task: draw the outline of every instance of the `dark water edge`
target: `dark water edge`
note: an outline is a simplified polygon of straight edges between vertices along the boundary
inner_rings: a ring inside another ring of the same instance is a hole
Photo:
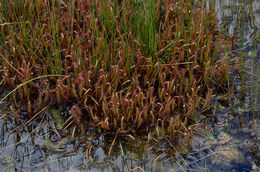
[[[90,131],[86,137],[80,138],[68,138],[60,139],[53,128],[48,112],[36,120],[37,124],[30,124],[25,127],[21,127],[20,132],[13,132],[13,126],[20,126],[22,123],[13,119],[0,120],[0,171],[112,171],[222,171],[259,171],[260,165],[260,85],[260,69],[259,65],[260,51],[259,42],[260,32],[256,29],[260,27],[260,0],[254,0],[252,4],[254,16],[249,16],[249,8],[242,8],[248,16],[245,17],[245,26],[242,32],[241,28],[239,35],[242,42],[238,44],[234,53],[243,55],[243,60],[247,62],[244,68],[245,73],[241,76],[234,74],[231,79],[235,80],[235,85],[237,89],[236,96],[236,100],[232,99],[223,100],[222,97],[217,97],[212,103],[216,108],[215,115],[210,119],[208,119],[209,125],[207,130],[200,128],[202,134],[193,136],[193,140],[192,149],[188,148],[162,147],[163,143],[160,145],[147,145],[145,141],[141,140],[128,138],[119,142],[114,145],[113,154],[109,157],[105,155],[109,150],[113,137],[96,134],[99,131]],[[237,16],[241,6],[241,1],[237,0],[217,0],[216,6],[217,15],[222,26],[226,33],[232,35],[235,30]],[[0,113],[5,114],[4,107],[0,107]],[[254,26],[252,23],[252,17],[254,17]],[[86,155],[86,152],[91,152],[91,155]]]
[[[218,1],[216,7],[217,15],[222,26],[228,35],[233,35],[238,29],[239,40],[236,46],[234,53],[238,53],[246,64],[243,69],[244,73],[239,76],[233,73],[231,74],[230,79],[235,81],[234,83],[236,90],[237,88],[235,99],[221,100],[221,98],[216,100],[217,104],[217,108],[215,117],[210,123],[209,130],[205,132],[204,136],[194,136],[194,146],[190,157],[196,157],[196,160],[191,160],[189,166],[184,170],[199,171],[260,171],[260,107],[260,92],[259,88],[260,82],[260,69],[259,65],[260,49],[259,41],[260,35],[259,31],[260,23],[260,1],[256,0],[252,2],[252,6],[241,6],[242,1],[232,0],[234,1]],[[243,19],[238,14],[242,9],[245,16]]]

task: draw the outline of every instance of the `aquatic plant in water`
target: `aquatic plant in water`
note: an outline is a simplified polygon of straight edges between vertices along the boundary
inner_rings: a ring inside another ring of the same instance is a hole
[[[102,131],[112,131],[122,135],[136,136],[141,132],[147,133],[149,137],[155,140],[166,135],[178,142],[187,142],[192,132],[196,131],[199,115],[198,110],[208,110],[213,96],[219,91],[225,91],[228,78],[228,73],[231,67],[229,53],[231,49],[228,38],[224,37],[218,28],[217,21],[214,11],[214,3],[210,1],[183,1],[179,0],[159,1],[152,0],[140,1],[125,0],[83,1],[71,1],[39,0],[29,1],[17,0],[11,1],[3,0],[0,4],[1,27],[0,32],[0,45],[1,55],[0,68],[2,83],[2,87],[15,89],[10,99],[10,108],[16,118],[24,118],[20,112],[24,111],[28,112],[27,118],[32,120],[37,115],[48,107],[71,107],[64,119],[63,129],[70,129],[73,136],[85,132],[89,127],[102,129]]]

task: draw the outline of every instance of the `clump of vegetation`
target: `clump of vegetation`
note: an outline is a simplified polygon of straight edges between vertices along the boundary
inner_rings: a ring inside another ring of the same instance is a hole
[[[178,141],[186,141],[195,128],[192,124],[194,124],[198,109],[208,109],[215,90],[224,88],[227,81],[227,74],[230,68],[229,59],[226,52],[230,49],[228,42],[219,31],[213,5],[203,0],[196,1],[170,0],[166,1],[156,0],[146,0],[142,1],[130,0],[79,1],[67,0],[35,0],[31,1],[21,0],[2,0],[0,6],[1,23],[0,30],[1,70],[2,86],[17,88],[12,95],[12,103],[10,107],[16,118],[21,118],[20,111],[27,110],[29,119],[45,108],[57,105],[71,107],[64,123],[64,128],[73,128],[73,133],[77,131],[84,133],[89,127],[102,129],[104,131],[115,131],[122,134],[143,131],[150,133],[154,130],[159,136],[165,133]]]

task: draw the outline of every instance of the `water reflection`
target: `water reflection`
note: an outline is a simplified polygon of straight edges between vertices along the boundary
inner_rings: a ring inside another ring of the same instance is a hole
[[[22,129],[16,132],[12,127],[21,125],[14,119],[10,118],[6,118],[6,120],[1,120],[0,137],[1,142],[0,151],[0,166],[3,171],[76,171],[129,171],[133,170],[146,171],[165,171],[165,169],[171,169],[176,162],[174,159],[169,159],[170,154],[174,154],[174,148],[169,148],[169,152],[165,152],[165,148],[162,148],[168,143],[147,144],[146,140],[133,139],[125,137],[116,141],[113,145],[113,151],[111,152],[111,156],[106,156],[110,149],[114,134],[108,135],[103,135],[97,132],[89,132],[87,136],[75,138],[67,137],[61,139],[55,132],[55,130],[50,123],[46,122],[52,120],[47,118],[52,115],[46,113],[34,121],[33,123],[21,128]]]
[[[247,2],[236,0],[230,0],[224,1],[219,0],[216,4],[216,9],[218,18],[221,25],[226,34],[232,36],[238,34],[238,43],[231,55],[238,56],[241,61],[245,62],[245,66],[242,67],[242,73],[238,74],[231,74],[231,82],[233,81],[236,95],[234,100],[226,100],[229,106],[225,106],[222,101],[221,98],[216,101],[215,105],[217,108],[214,118],[227,120],[219,125],[218,126],[216,119],[209,121],[211,122],[210,129],[201,136],[195,136],[194,138],[193,151],[191,151],[191,157],[195,157],[196,161],[190,159],[188,168],[200,170],[219,171],[254,171],[259,170],[260,162],[260,116],[259,118],[260,112],[260,65],[259,61],[260,51],[259,42],[260,34],[258,29],[260,26],[260,13],[259,9],[260,5],[260,1],[256,0],[252,2],[252,6]],[[212,135],[209,136],[209,131]]]

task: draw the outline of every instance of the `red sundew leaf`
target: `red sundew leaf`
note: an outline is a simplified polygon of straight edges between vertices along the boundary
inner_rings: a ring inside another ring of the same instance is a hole
[[[145,99],[143,92],[139,92],[138,97],[138,103],[142,108],[144,106],[143,101],[143,99]]]
[[[208,106],[210,101],[212,97],[213,88],[212,90],[212,88],[208,88],[208,90],[204,103],[203,108],[202,106],[203,109]]]
[[[138,121],[137,128],[139,128],[140,127],[143,121],[142,117],[141,119],[141,114]]]
[[[106,118],[107,116],[107,115],[109,111],[107,104],[106,105],[103,101],[102,103],[102,109],[105,116]]]
[[[82,122],[80,121],[82,114],[80,108],[79,108],[75,105],[73,105],[71,109],[71,113],[73,117],[76,121],[76,124],[78,125]]]
[[[115,129],[117,126],[117,122],[118,122],[116,118],[113,118],[114,125]]]
[[[166,117],[170,116],[171,110],[171,104],[172,100],[167,100],[165,105],[164,108],[164,112],[165,116],[168,116]]]
[[[126,122],[127,120],[127,123],[130,119],[133,113],[130,109],[127,114]]]
[[[76,84],[72,83],[72,96],[78,99],[78,97],[76,91],[75,85]]]
[[[27,110],[29,115],[33,114],[32,113],[32,107],[31,102],[32,101],[28,100],[28,109]]]
[[[105,120],[102,120],[101,123],[101,127],[106,130],[108,130],[106,131],[110,130],[108,119],[109,118],[105,118]]]
[[[154,111],[150,111],[150,115],[152,119],[151,120],[151,124],[154,124],[155,120],[155,116],[153,112]]]
[[[145,122],[147,120],[148,110],[148,104],[146,104],[143,109],[144,116]]]
[[[158,92],[159,90],[159,98],[161,102],[163,102],[165,95],[164,90],[165,92],[164,88],[159,88]]]
[[[140,114],[139,108],[138,107],[136,108],[135,117],[134,124],[136,124],[139,118]]]
[[[121,119],[121,124],[120,128],[123,132],[125,128],[124,123],[124,115]]]
[[[174,128],[174,122],[173,117],[171,117],[169,123],[169,125],[167,129],[168,133],[173,133],[175,129]],[[176,121],[175,122],[176,124]]]
[[[42,105],[42,95],[43,93],[39,91],[38,96],[38,100],[37,98],[38,102],[37,105],[38,103],[38,110]]]
[[[16,112],[12,106],[11,106],[9,107],[13,114],[15,118],[18,118],[16,119],[20,118],[20,115],[17,113],[21,110],[19,108]]]
[[[155,96],[152,102],[151,100],[150,106],[150,110],[153,111],[154,111],[155,103],[155,98],[156,98]]]
[[[60,89],[56,89],[55,93],[56,91],[56,94],[58,103],[61,103],[61,98]]]

